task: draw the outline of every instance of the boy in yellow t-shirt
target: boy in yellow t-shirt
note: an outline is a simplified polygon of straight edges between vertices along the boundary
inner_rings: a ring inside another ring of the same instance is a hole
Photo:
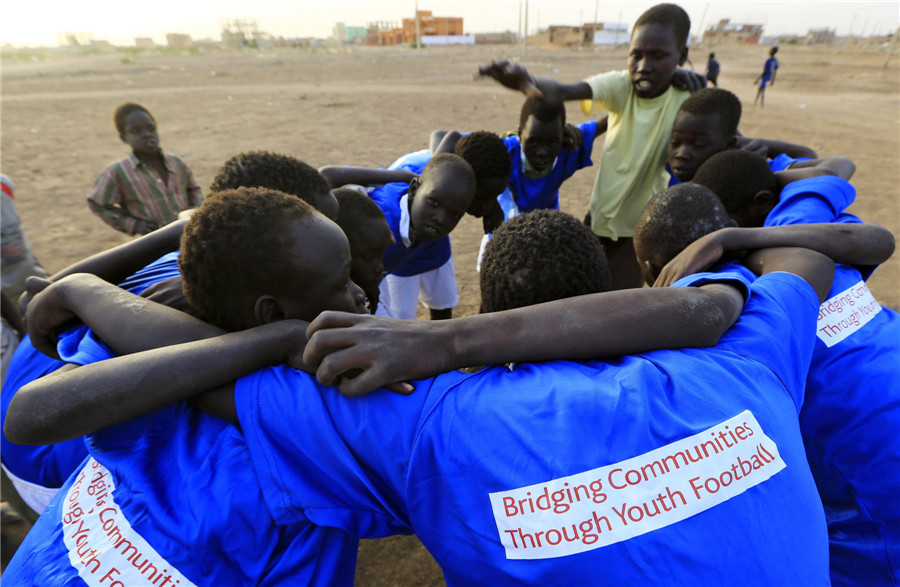
[[[684,84],[677,83],[676,72],[688,57],[687,40],[690,28],[690,18],[682,8],[673,4],[659,4],[645,11],[636,22],[631,37],[627,70],[602,73],[572,84],[563,84],[548,78],[535,78],[524,67],[504,61],[493,62],[478,69],[481,76],[489,76],[507,87],[550,101],[580,100],[585,114],[599,107],[609,111],[609,126],[586,220],[603,244],[609,258],[613,289],[641,286],[642,280],[632,244],[633,228],[647,201],[667,186],[669,176],[665,169],[668,143],[676,112],[692,91],[706,85],[704,77],[684,71]],[[691,89],[678,89],[679,84]]]

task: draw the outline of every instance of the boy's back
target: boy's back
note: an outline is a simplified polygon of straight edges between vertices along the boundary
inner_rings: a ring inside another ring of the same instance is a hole
[[[719,584],[738,576],[756,584],[827,583],[827,549],[823,516],[805,460],[797,422],[806,364],[812,348],[817,301],[810,288],[796,277],[779,274],[760,279],[739,322],[713,350],[661,351],[598,363],[550,363],[489,368],[476,374],[451,373],[421,382],[413,396],[402,398],[379,392],[350,402],[319,386],[308,376],[281,367],[262,371],[238,381],[236,402],[272,516],[284,524],[298,515],[372,537],[415,531],[443,568],[449,584],[515,584],[595,583],[599,567],[609,584]],[[278,405],[284,396],[269,389],[309,387],[292,406]],[[791,323],[790,335],[773,340],[770,333]],[[289,447],[277,439],[293,438]]]
[[[894,496],[900,495],[900,443],[895,432],[900,429],[900,314],[879,304],[864,283],[871,272],[838,263],[828,298],[820,307],[816,342],[807,383],[807,397],[800,419],[806,440],[808,459],[828,513],[833,579],[870,584],[897,584],[900,565],[900,509]],[[765,226],[823,222],[860,223],[859,219],[842,211],[854,201],[854,186],[837,177],[819,177],[790,183],[782,190],[779,202],[766,218]]]

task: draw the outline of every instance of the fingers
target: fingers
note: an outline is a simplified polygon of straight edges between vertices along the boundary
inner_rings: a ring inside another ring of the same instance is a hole
[[[53,283],[53,282],[48,279],[41,278],[36,276],[27,277],[26,284],[26,292],[32,297],[44,290]]]
[[[335,385],[340,374],[348,369],[330,370],[329,365],[333,364],[335,360],[334,355],[340,351],[352,346],[355,342],[352,336],[345,330],[339,328],[319,330],[307,335],[308,341],[303,353],[303,361],[308,365],[315,368],[321,382],[327,385]],[[314,323],[306,330],[313,328]]]

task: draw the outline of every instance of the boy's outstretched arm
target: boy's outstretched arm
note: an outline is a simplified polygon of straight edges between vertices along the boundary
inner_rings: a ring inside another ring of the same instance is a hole
[[[507,60],[493,60],[489,63],[480,66],[475,77],[490,77],[502,85],[510,89],[523,92],[526,96],[547,100],[559,100],[563,101],[591,99],[594,95],[588,83],[582,81],[569,84],[562,84],[552,78],[535,78],[525,67]]]
[[[707,269],[724,257],[744,251],[751,251],[774,247],[800,247],[816,251],[836,262],[860,267],[875,266],[887,261],[893,253],[895,246],[894,235],[885,228],[875,225],[843,223],[828,223],[824,224],[791,225],[755,228],[725,228],[709,234],[697,240],[686,248],[663,268],[653,287],[667,287],[682,277]]]
[[[333,189],[347,184],[368,185],[378,185],[395,182],[407,183],[417,176],[410,171],[397,169],[393,170],[374,168],[347,166],[324,166],[318,170],[329,182]]]
[[[325,312],[310,324],[308,332],[310,338],[304,358],[308,365],[317,367],[317,378],[326,385],[337,385],[345,395],[357,395],[392,382],[428,377],[456,368],[521,361],[541,361],[559,359],[596,359],[658,349],[713,345],[735,321],[743,305],[742,294],[732,286],[713,284],[697,288],[633,289],[575,297],[513,310],[465,317],[443,322],[419,322],[331,312]],[[360,370],[359,374],[350,379],[343,375],[352,370]]]
[[[298,365],[305,342],[304,329],[307,323],[284,320],[247,330],[195,342],[176,345],[104,360],[69,371],[55,373],[38,379],[20,389],[9,405],[3,431],[8,439],[16,444],[49,444],[75,438],[134,418],[178,401],[190,398],[200,391],[223,386],[231,406],[226,418],[237,422],[233,399],[233,382],[239,377],[269,365],[284,363]]]

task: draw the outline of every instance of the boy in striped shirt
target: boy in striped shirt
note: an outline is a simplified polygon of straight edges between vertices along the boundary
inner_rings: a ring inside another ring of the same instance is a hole
[[[160,148],[155,120],[146,108],[136,103],[125,103],[116,108],[114,121],[121,140],[132,147],[132,154],[109,165],[95,182],[88,203],[93,213],[115,229],[130,235],[146,234],[175,220],[181,211],[199,206],[204,199],[189,167],[179,157],[164,153]]]

